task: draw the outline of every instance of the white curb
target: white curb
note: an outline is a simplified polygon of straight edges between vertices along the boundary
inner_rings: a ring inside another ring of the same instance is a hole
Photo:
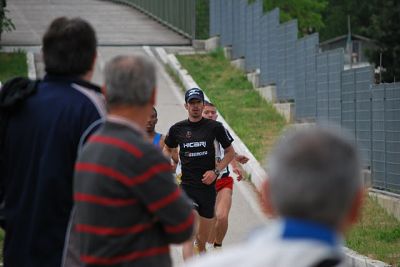
[[[392,265],[389,265],[381,261],[375,260],[373,260],[350,249],[344,246],[344,250],[347,257],[346,258],[346,262],[348,266],[357,267],[389,267]]]

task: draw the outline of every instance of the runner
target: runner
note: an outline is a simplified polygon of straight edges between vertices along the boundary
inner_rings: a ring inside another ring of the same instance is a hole
[[[213,224],[214,211],[216,198],[215,181],[219,175],[221,170],[225,168],[234,157],[235,152],[231,144],[233,139],[229,133],[221,123],[201,117],[204,106],[204,94],[199,88],[192,88],[185,93],[185,107],[188,111],[188,119],[182,121],[177,123],[170,128],[165,140],[164,152],[170,158],[176,151],[179,145],[179,156],[182,167],[181,187],[192,200],[194,208],[197,210],[199,217],[199,226],[197,232],[196,239],[199,251],[204,252],[209,232]],[[215,155],[214,140],[216,140],[222,145],[225,155],[223,159],[216,164]],[[186,242],[183,247],[183,256],[185,260],[193,255],[193,242]]]
[[[220,177],[216,180],[216,187],[217,195],[215,209],[214,225],[211,229],[208,239],[210,246],[216,249],[221,248],[223,240],[227,232],[228,226],[228,218],[232,202],[233,179],[230,175],[229,167],[227,167],[221,171]],[[241,169],[238,163],[242,164],[247,163],[248,159],[246,156],[235,154],[235,157],[231,163],[233,170],[237,175],[237,179],[239,182],[243,178]],[[204,101],[203,117],[214,120],[218,118],[216,106],[208,101]],[[216,153],[216,160],[219,161],[223,156],[223,151],[219,143],[215,141]]]
[[[153,109],[153,111],[151,116],[148,121],[146,125],[146,131],[150,142],[151,142],[162,150],[164,146],[164,140],[165,138],[162,134],[155,131],[155,127],[158,121],[158,115],[157,111],[154,106]]]

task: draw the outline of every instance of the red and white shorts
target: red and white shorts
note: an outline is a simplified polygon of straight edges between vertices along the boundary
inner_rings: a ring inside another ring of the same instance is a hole
[[[233,190],[233,184],[234,182],[232,177],[228,176],[227,176],[219,179],[217,179],[216,184],[216,191],[218,192],[224,188],[229,188],[227,189]]]

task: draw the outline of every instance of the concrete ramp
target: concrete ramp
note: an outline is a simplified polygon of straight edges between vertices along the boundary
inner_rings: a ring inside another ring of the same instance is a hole
[[[122,46],[157,45],[161,46],[184,45],[190,45],[190,40],[164,26],[135,9],[127,5],[119,4],[106,0],[7,0],[8,15],[12,20],[16,26],[16,30],[10,33],[3,33],[1,44],[5,46],[33,46],[40,45],[43,34],[50,23],[54,18],[62,16],[73,17],[80,17],[90,22],[96,30],[100,46]]]

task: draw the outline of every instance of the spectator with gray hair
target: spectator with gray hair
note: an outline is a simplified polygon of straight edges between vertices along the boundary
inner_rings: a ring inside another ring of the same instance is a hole
[[[357,219],[361,206],[363,194],[363,186],[361,181],[359,156],[355,146],[352,141],[339,131],[316,127],[294,131],[287,134],[280,140],[273,151],[269,160],[268,177],[262,187],[262,196],[265,212],[275,217],[272,223],[259,230],[245,243],[211,256],[211,255],[187,265],[191,267],[238,266],[255,267],[268,266],[281,267],[285,266],[307,267],[338,266],[343,263],[343,255],[341,243],[341,236]]]
[[[172,266],[169,251],[169,244],[183,242],[190,238],[193,230],[194,216],[188,199],[175,183],[170,164],[160,151],[145,138],[145,130],[148,119],[152,112],[156,97],[156,77],[154,65],[145,58],[138,56],[118,56],[110,61],[105,67],[105,93],[109,113],[105,122],[97,133],[91,136],[82,151],[75,166],[74,189],[75,206],[71,219],[70,233],[63,266],[96,266],[101,265],[124,266]]]

